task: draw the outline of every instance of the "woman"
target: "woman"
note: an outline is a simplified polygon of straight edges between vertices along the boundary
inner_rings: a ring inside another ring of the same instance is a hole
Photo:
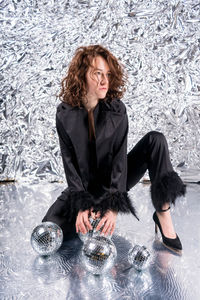
[[[160,229],[164,245],[177,252],[181,251],[182,245],[174,230],[169,210],[171,203],[175,204],[176,198],[185,194],[185,187],[180,178],[174,171],[169,158],[168,148],[166,140],[162,133],[152,131],[145,135],[131,151],[127,154],[128,119],[125,106],[121,99],[125,91],[126,76],[122,67],[115,57],[105,48],[100,45],[89,45],[91,46],[78,48],[70,64],[67,76],[62,81],[62,89],[60,95],[62,102],[57,106],[56,125],[65,173],[68,186],[49,209],[42,221],[51,221],[57,223],[62,229],[66,238],[70,238],[80,232],[84,234],[92,227],[89,221],[89,215],[101,217],[97,230],[103,226],[102,232],[106,235],[114,232],[118,212],[131,213],[137,218],[134,208],[129,197],[128,192],[142,177],[148,168],[151,184],[151,198],[156,211],[153,216],[156,227]]]

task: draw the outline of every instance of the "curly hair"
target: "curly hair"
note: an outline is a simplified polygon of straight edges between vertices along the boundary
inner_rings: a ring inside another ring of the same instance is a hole
[[[62,88],[58,96],[60,100],[69,104],[72,106],[80,106],[87,93],[86,82],[86,73],[92,64],[94,58],[100,56],[104,58],[108,64],[111,74],[109,78],[109,88],[105,98],[102,100],[110,99],[111,101],[115,98],[122,98],[126,90],[125,86],[127,78],[127,76],[124,71],[122,64],[118,62],[117,58],[109,51],[104,47],[100,45],[90,45],[88,46],[84,46],[78,47],[68,69],[67,76],[62,79],[61,84]]]

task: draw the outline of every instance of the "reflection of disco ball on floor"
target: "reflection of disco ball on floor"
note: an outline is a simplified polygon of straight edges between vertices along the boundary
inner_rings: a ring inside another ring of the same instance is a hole
[[[149,262],[149,258],[150,254],[146,247],[144,246],[135,245],[132,249],[129,250],[128,255],[128,260],[129,262],[136,270],[141,271],[145,269],[148,266]]]
[[[116,248],[113,242],[109,239],[105,237],[101,236],[95,236],[97,237],[88,238],[90,239],[86,240],[83,246],[81,255],[82,261],[83,264],[87,271],[88,271],[96,275],[99,275],[105,273],[113,266],[117,253]]]
[[[44,222],[39,225],[35,227],[31,235],[31,244],[34,250],[41,255],[49,255],[56,252],[60,247],[62,243],[63,239],[63,233],[61,228],[56,224],[52,222]]]
[[[96,231],[96,228],[99,223],[101,219],[100,218],[94,219],[91,217],[90,216],[89,220],[91,224],[93,229],[88,231],[86,234],[82,234],[80,231],[78,234],[80,239],[84,242],[89,238],[93,237],[100,236],[101,230],[103,229],[103,225],[100,230]],[[111,235],[105,237],[110,238],[111,238]]]

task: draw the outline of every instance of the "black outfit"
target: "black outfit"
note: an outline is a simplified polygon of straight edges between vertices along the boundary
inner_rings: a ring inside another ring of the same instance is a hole
[[[63,102],[58,105],[56,116],[56,126],[59,138],[63,164],[68,186],[61,194],[49,209],[42,221],[51,221],[57,223],[63,230],[65,235],[69,236],[75,233],[75,225],[76,217],[79,211],[89,209],[93,207],[95,211],[100,211],[102,216],[109,209],[126,213],[130,212],[137,217],[133,206],[129,197],[128,192],[141,178],[148,168],[151,184],[151,195],[153,204],[156,210],[160,210],[163,204],[167,202],[174,203],[177,197],[185,194],[185,186],[179,176],[173,170],[169,157],[167,142],[163,134],[155,131],[147,133],[127,155],[128,118],[125,105],[120,99],[108,100],[100,100],[93,110],[88,113],[84,106],[78,107],[73,107]]]

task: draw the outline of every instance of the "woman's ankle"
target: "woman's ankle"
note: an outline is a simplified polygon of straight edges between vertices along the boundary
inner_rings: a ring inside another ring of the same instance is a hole
[[[162,207],[161,212],[164,212],[169,210],[170,208],[170,203],[164,203]]]

